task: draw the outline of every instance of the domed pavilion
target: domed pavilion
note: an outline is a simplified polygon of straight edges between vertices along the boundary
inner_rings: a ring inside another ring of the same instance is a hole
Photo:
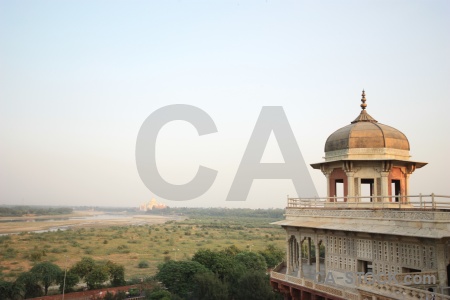
[[[270,282],[273,289],[282,294],[285,300],[366,300],[409,299],[418,300],[433,299],[437,300],[450,299],[450,197],[441,195],[409,195],[409,176],[418,168],[427,164],[410,160],[410,144],[405,134],[394,128],[380,123],[367,113],[366,97],[363,90],[360,115],[348,125],[337,130],[328,137],[325,144],[325,158],[323,162],[311,164],[314,169],[320,169],[327,177],[327,196],[322,198],[288,198],[284,219],[273,223],[282,226],[286,233],[286,258],[270,272]]]
[[[408,195],[409,185],[409,175],[413,173],[415,169],[423,167],[427,163],[410,161],[410,144],[405,134],[394,128],[380,123],[368,114],[365,94],[363,90],[361,102],[361,111],[357,118],[348,125],[337,130],[328,137],[325,144],[325,162],[310,164],[315,169],[320,169],[327,178],[327,191],[328,197],[336,197],[336,201],[355,202],[358,196],[372,196],[366,199],[370,202],[383,202],[402,201],[406,202],[406,198],[401,196]],[[364,195],[362,187],[366,184],[371,194]],[[344,187],[339,196],[337,187],[340,183]]]

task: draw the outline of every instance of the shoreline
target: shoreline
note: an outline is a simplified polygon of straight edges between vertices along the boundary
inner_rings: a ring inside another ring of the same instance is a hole
[[[131,215],[116,213],[109,215],[114,216],[122,215],[120,217],[104,219],[83,219],[85,218],[94,217],[100,215],[108,215],[108,213],[99,211],[93,212],[80,212],[78,211],[71,214],[59,215],[26,216],[16,217],[0,217],[0,235],[17,234],[24,232],[31,232],[54,231],[60,229],[65,230],[69,228],[81,228],[117,226],[124,226],[131,225],[136,226],[150,224],[160,224],[174,220],[176,221],[185,219],[185,217],[177,216],[139,215]],[[35,220],[41,220],[36,222]]]

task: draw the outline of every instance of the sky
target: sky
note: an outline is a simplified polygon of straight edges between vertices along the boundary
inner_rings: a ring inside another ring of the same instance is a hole
[[[369,114],[382,123],[396,128],[406,134],[411,146],[411,159],[430,163],[410,176],[411,194],[450,194],[449,175],[450,129],[450,2],[446,0],[418,1],[405,0],[353,1],[105,1],[0,1],[0,205],[39,205],[136,206],[153,198],[170,206],[277,208],[285,207],[287,196],[297,196],[290,179],[255,179],[245,201],[226,201],[227,195],[263,106],[281,106],[285,112],[318,194],[326,197],[326,184],[324,175],[308,165],[323,160],[325,141],[330,134],[351,122],[360,112],[361,91],[365,89]],[[217,128],[217,133],[200,136],[191,124],[181,120],[168,123],[159,132],[156,148],[156,158],[159,172],[166,182],[183,185],[192,179],[200,165],[217,170],[217,176],[211,188],[201,196],[187,201],[175,201],[159,197],[145,187],[137,171],[135,156],[137,134],[145,119],[156,110],[172,104],[186,104],[200,108],[211,117]],[[284,162],[276,140],[272,135],[264,153],[263,162]]]

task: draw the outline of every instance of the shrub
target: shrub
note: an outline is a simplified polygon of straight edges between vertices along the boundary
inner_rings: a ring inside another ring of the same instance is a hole
[[[163,290],[158,290],[150,293],[148,297],[149,300],[168,300],[173,299],[171,294],[169,291]]]
[[[143,260],[141,260],[138,264],[138,268],[147,268],[149,267],[149,263],[147,261]]]
[[[3,242],[7,241],[11,240],[11,237],[8,235],[3,235],[5,236],[0,236],[0,243],[5,243]]]
[[[7,248],[3,251],[2,251],[1,255],[2,254],[4,258],[9,259],[15,258],[17,254],[17,250],[7,247],[9,248]]]
[[[36,261],[40,261],[42,257],[42,252],[38,251],[34,251],[29,255],[29,259],[34,262]]]

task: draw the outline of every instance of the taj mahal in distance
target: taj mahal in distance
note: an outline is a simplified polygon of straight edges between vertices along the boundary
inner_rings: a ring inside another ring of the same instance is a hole
[[[413,173],[428,163],[410,160],[410,145],[406,135],[394,128],[380,123],[367,112],[366,94],[363,90],[360,114],[348,125],[335,131],[326,140],[324,161],[311,164],[312,168],[319,170],[325,175],[327,186],[327,198],[288,198],[284,220],[275,222],[286,230],[286,258],[270,272],[270,281],[272,288],[287,300],[351,299],[356,300],[417,299],[450,299],[450,196],[438,195],[411,195],[409,180]]]

